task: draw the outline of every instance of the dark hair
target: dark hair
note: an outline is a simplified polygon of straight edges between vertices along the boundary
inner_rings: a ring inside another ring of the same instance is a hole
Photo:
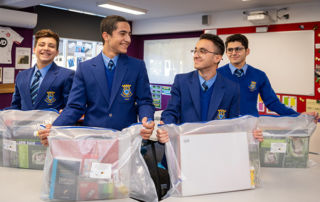
[[[245,48],[246,49],[248,49],[248,45],[249,43],[247,37],[241,34],[235,34],[233,35],[232,35],[228,37],[227,38],[225,44],[226,48],[228,45],[228,43],[232,42],[236,42],[236,41],[241,43]]]
[[[200,36],[200,40],[204,39],[212,41],[212,43],[216,46],[218,50],[217,51],[218,54],[223,55],[224,53],[225,48],[224,45],[223,41],[219,36],[211,34],[203,34]]]
[[[112,35],[112,32],[117,29],[117,23],[120,22],[125,22],[129,23],[124,17],[115,15],[105,17],[101,22],[100,25],[101,36],[103,32],[109,33],[107,34]],[[102,41],[104,44],[104,40],[102,37]]]
[[[37,43],[40,38],[48,37],[50,38],[54,38],[56,42],[57,46],[56,47],[57,51],[59,48],[59,38],[58,34],[49,29],[43,29],[38,31],[37,31],[35,35],[35,38],[34,47],[36,47]]]

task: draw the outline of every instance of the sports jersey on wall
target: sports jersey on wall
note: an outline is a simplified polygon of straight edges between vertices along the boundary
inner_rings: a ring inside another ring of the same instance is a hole
[[[11,64],[12,62],[11,58],[11,54],[13,42],[19,44],[25,39],[12,29],[8,27],[0,27],[0,64]]]

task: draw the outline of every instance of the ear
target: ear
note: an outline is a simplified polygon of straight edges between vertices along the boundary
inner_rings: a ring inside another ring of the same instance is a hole
[[[110,36],[107,32],[103,32],[102,34],[102,38],[103,38],[105,42],[108,41],[108,40]]]
[[[33,50],[33,54],[35,54],[36,51],[35,50],[36,48],[34,46]]]
[[[246,55],[247,57],[250,53],[250,49],[248,49],[250,48],[246,49]]]
[[[215,57],[215,63],[219,63],[222,59],[222,55],[214,55]]]

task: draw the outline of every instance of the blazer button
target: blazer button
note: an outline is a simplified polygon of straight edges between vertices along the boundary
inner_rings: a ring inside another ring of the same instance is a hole
[[[112,117],[112,113],[109,113],[109,117]]]

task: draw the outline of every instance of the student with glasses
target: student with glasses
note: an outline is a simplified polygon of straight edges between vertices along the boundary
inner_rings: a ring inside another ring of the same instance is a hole
[[[240,115],[248,115],[259,116],[257,109],[257,103],[258,95],[259,93],[264,103],[268,109],[273,111],[281,115],[298,115],[298,113],[292,109],[287,107],[283,104],[280,101],[272,88],[268,78],[265,72],[251,66],[246,63],[246,57],[250,54],[250,50],[248,46],[248,39],[243,35],[239,34],[235,34],[227,37],[225,44],[226,48],[226,53],[230,63],[218,68],[218,73],[240,85]],[[319,118],[317,113],[313,112],[314,113],[305,113],[307,114],[315,116],[315,120],[318,120]]]
[[[197,43],[195,49],[191,51],[194,61],[194,67],[196,70],[188,73],[176,75],[174,81],[171,92],[171,99],[170,99],[166,109],[162,114],[161,120],[166,124],[173,123],[195,122],[200,121],[207,121],[215,119],[220,119],[236,117],[239,115],[239,86],[235,83],[228,80],[216,73],[216,70],[224,52],[224,45],[222,40],[218,36],[209,34],[203,34]]]
[[[215,120],[219,119],[234,118],[239,116],[239,109],[240,93],[238,84],[222,76],[217,70],[219,62],[222,60],[222,56],[224,52],[224,45],[222,39],[215,35],[209,34],[203,34],[197,43],[195,49],[191,51],[193,55],[195,71],[183,74],[177,74],[172,85],[171,96],[166,109],[162,112],[161,119],[161,124],[171,124],[169,123],[179,124],[187,122],[197,122]],[[157,137],[160,143],[165,143],[169,141],[168,132],[159,128],[157,131]],[[253,135],[258,141],[263,141],[263,136],[261,130],[253,130]],[[166,167],[166,161],[164,157],[161,164]]]

